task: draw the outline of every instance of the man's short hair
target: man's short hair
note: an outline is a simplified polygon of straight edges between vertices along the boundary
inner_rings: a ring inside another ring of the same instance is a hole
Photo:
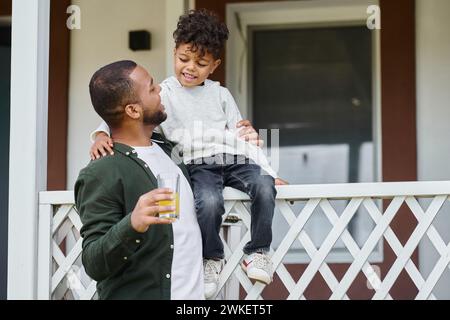
[[[95,110],[104,121],[112,128],[118,127],[123,118],[126,105],[135,103],[139,103],[140,100],[136,91],[134,81],[130,78],[130,74],[134,71],[137,65],[134,61],[124,60],[109,64],[96,71],[92,77],[89,86],[91,101]]]

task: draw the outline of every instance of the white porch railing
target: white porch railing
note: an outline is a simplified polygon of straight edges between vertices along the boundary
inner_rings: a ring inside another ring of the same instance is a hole
[[[305,291],[319,272],[332,293],[329,299],[349,299],[347,292],[359,274],[363,273],[374,292],[373,299],[392,299],[390,292],[403,270],[407,272],[418,291],[416,299],[436,299],[433,290],[450,263],[450,244],[446,244],[433,224],[439,212],[449,214],[444,207],[450,194],[450,182],[412,182],[404,183],[347,184],[337,185],[286,186],[278,187],[277,212],[282,215],[290,227],[278,247],[271,252],[276,273],[289,293],[288,299],[305,299]],[[81,264],[81,239],[79,233],[81,222],[74,208],[73,192],[42,192],[40,196],[38,271],[38,298],[43,299],[95,299],[95,283],[85,274]],[[242,249],[250,236],[250,215],[245,203],[249,200],[247,195],[232,189],[224,189],[226,213],[224,218],[232,214],[240,218],[238,223],[224,222],[224,236],[226,263],[220,278],[218,298],[239,299],[239,283],[247,293],[245,299],[262,299],[261,294],[266,285],[251,282],[239,266],[243,254]],[[431,273],[425,278],[411,259],[420,242],[427,237],[438,253],[438,258]],[[282,260],[297,239],[311,259],[298,281],[294,280]],[[390,225],[404,203],[417,220],[417,224],[406,243],[402,245]],[[344,276],[339,282],[326,260],[338,240],[341,240],[353,258]],[[387,242],[397,257],[389,268],[385,277],[381,278],[369,261],[369,257],[382,239]],[[375,224],[367,239],[358,245],[347,226],[360,208],[365,209]],[[307,223],[316,212],[324,213],[332,227],[320,246],[315,245],[305,229]],[[348,200],[345,210],[338,213],[332,205],[334,200]],[[386,199],[390,203],[382,213],[377,205],[379,199]],[[304,204],[296,215],[291,202],[300,202]],[[426,204],[427,210],[421,209]]]

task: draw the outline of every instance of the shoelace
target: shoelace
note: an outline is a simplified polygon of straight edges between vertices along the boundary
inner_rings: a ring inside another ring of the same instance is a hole
[[[206,259],[204,277],[206,282],[216,281],[217,277],[220,273],[221,269],[221,261],[207,260]]]
[[[254,267],[265,270],[271,274],[272,272],[272,263],[268,256],[263,254],[254,254],[252,264],[253,262]]]

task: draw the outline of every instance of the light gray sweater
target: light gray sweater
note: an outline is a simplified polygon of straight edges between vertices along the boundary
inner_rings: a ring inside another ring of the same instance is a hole
[[[161,99],[168,116],[166,121],[162,123],[157,129],[164,134],[166,138],[178,144],[182,148],[184,161],[188,163],[196,159],[225,153],[245,156],[256,162],[264,170],[273,177],[277,179],[277,174],[270,166],[262,149],[249,143],[238,137],[236,125],[242,118],[234,99],[228,89],[223,87],[217,82],[206,80],[203,86],[197,86],[193,88],[183,87],[173,75],[161,83]],[[93,134],[100,130],[109,134],[110,130],[104,121]]]

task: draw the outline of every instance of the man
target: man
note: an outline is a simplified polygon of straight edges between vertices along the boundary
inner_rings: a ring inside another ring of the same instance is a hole
[[[96,111],[110,126],[115,141],[114,154],[90,163],[80,174],[75,186],[76,205],[83,224],[81,231],[83,246],[82,261],[88,275],[98,282],[97,286],[100,299],[204,299],[201,239],[200,230],[196,219],[193,197],[188,174],[180,159],[178,167],[171,158],[172,145],[163,138],[153,133],[153,129],[167,118],[159,96],[160,89],[145,69],[131,61],[119,61],[106,66],[97,71],[91,79],[90,88],[91,100]],[[158,189],[155,175],[164,172],[180,172],[180,200],[181,212],[180,219],[174,223],[157,217],[159,212],[170,211],[174,208],[158,206],[158,201],[172,199],[172,190]]]

